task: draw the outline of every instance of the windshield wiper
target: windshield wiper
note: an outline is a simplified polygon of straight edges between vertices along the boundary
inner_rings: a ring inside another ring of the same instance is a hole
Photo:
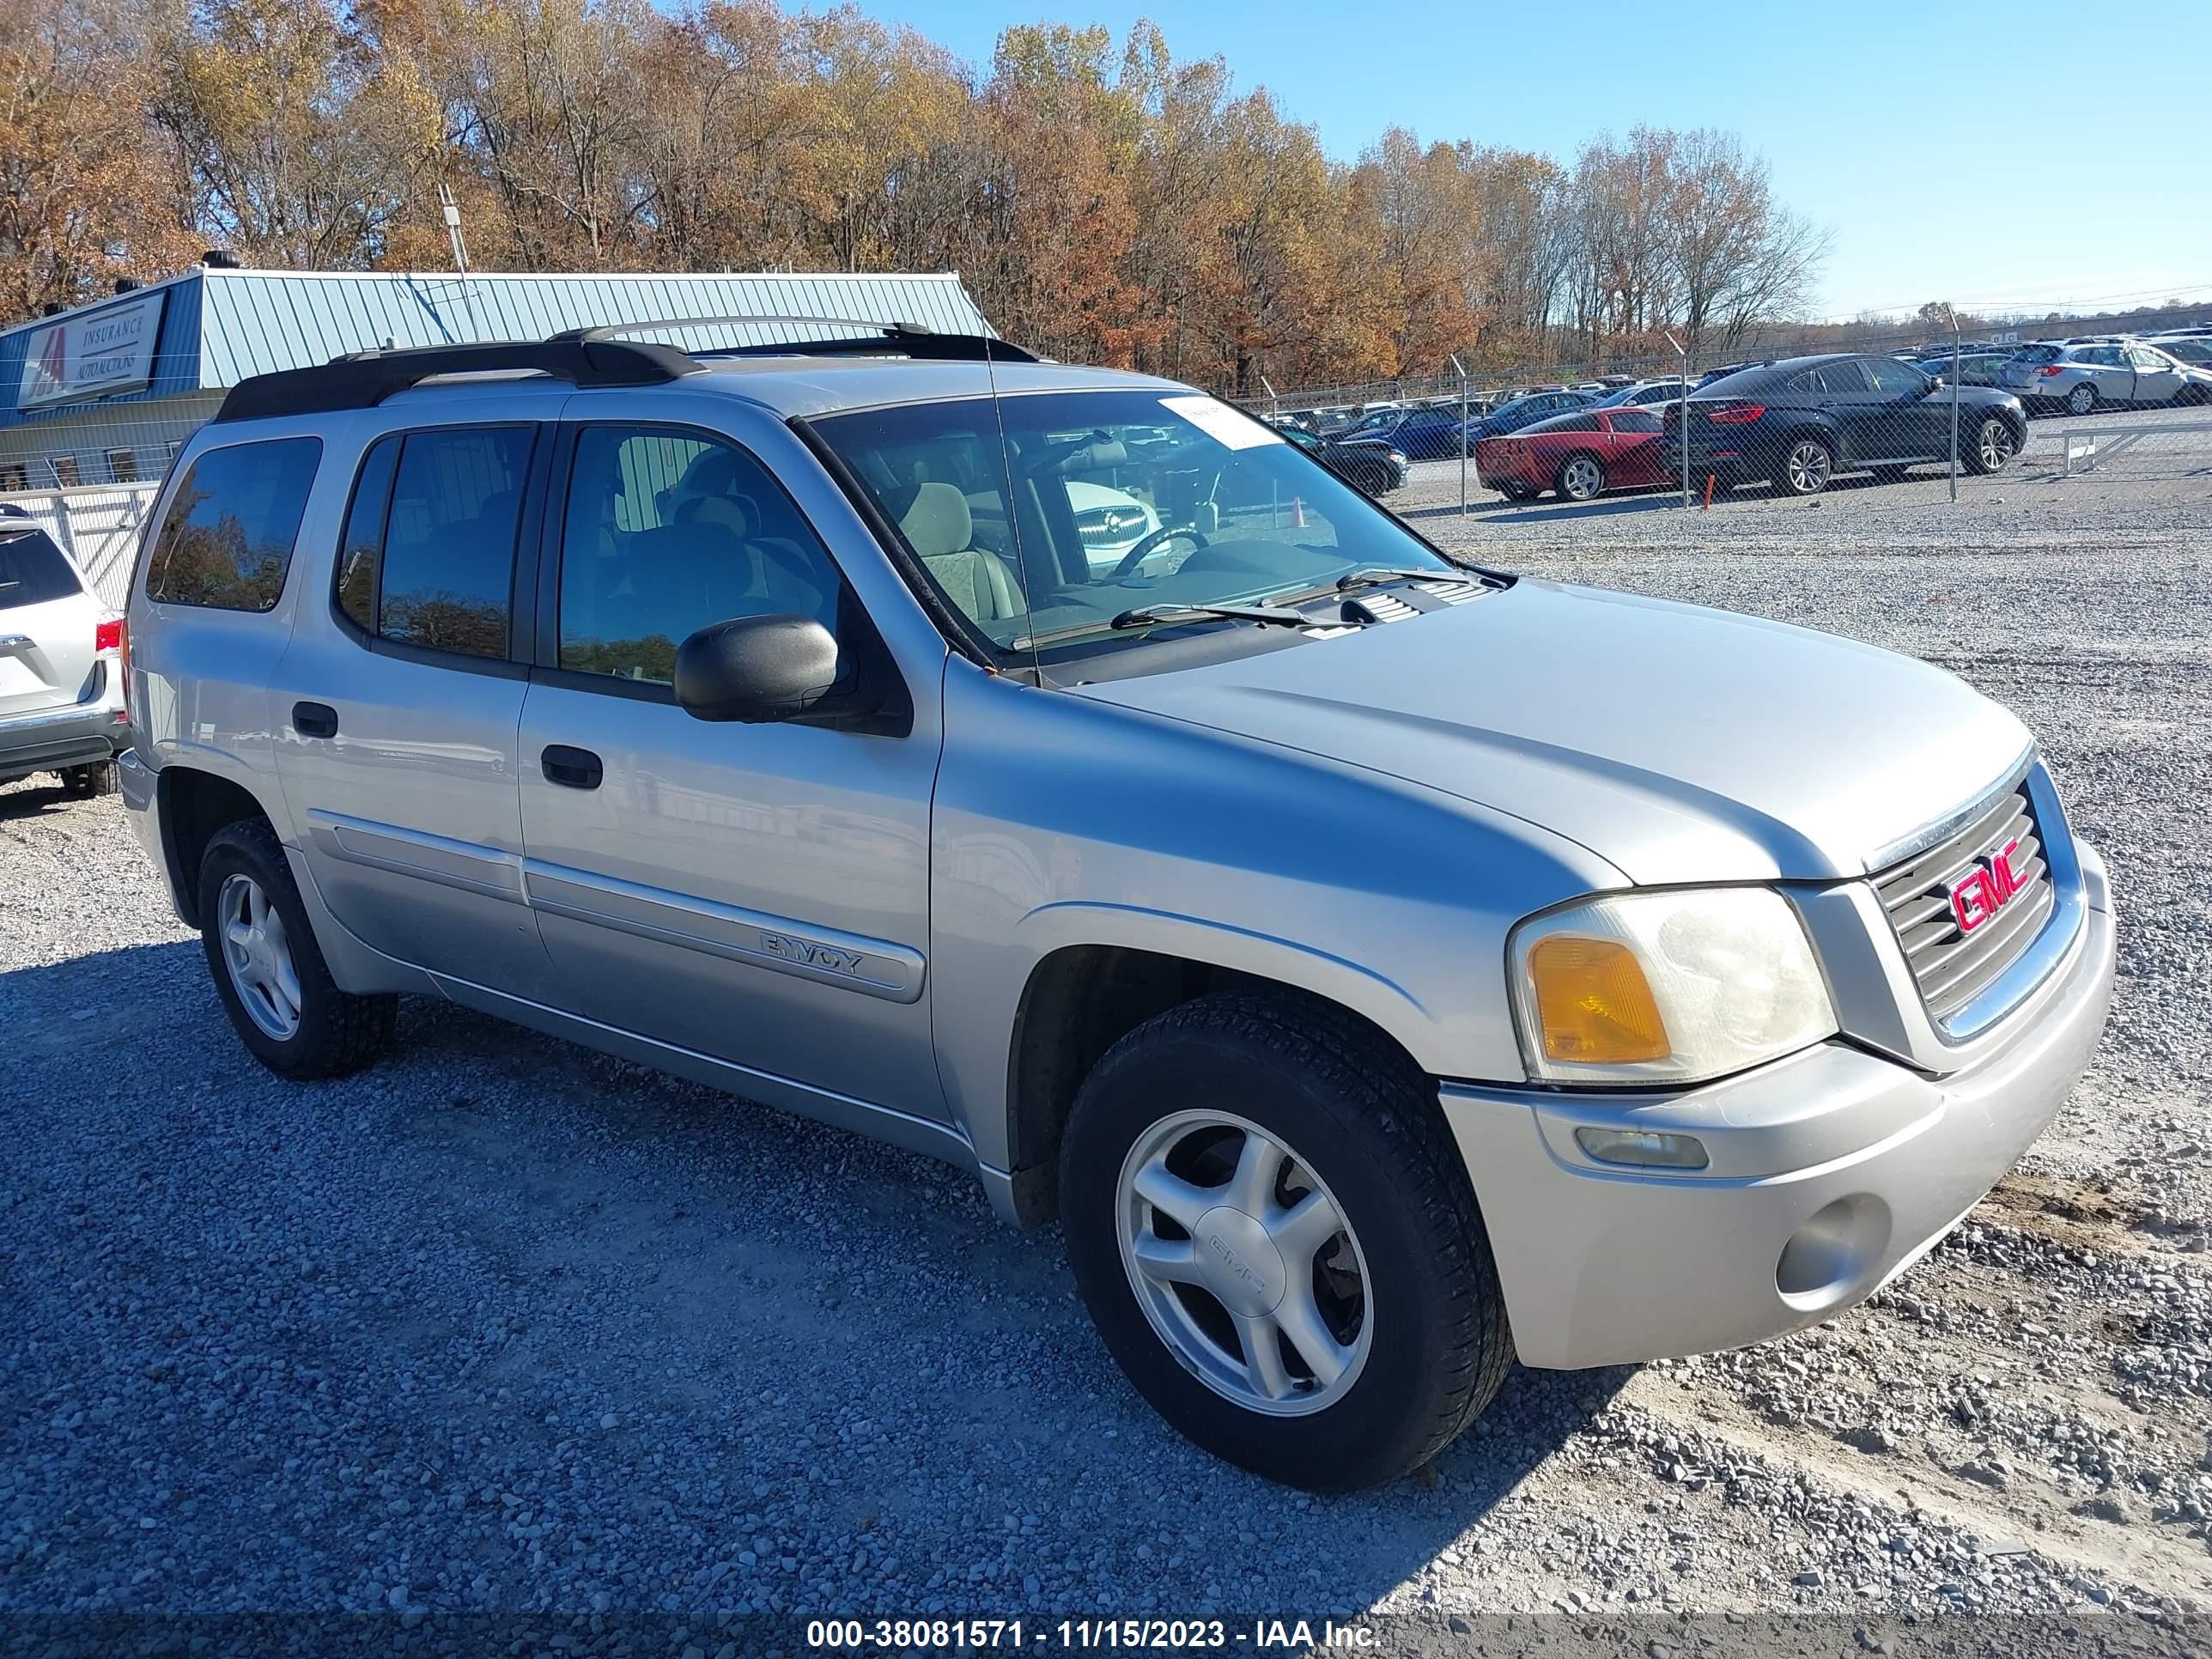
[[[1472,573],[1453,567],[1438,569],[1421,569],[1411,568],[1370,567],[1353,571],[1338,579],[1334,586],[1338,592],[1398,582],[1416,582],[1438,580],[1472,584],[1480,580]]]
[[[1115,630],[1209,618],[1216,618],[1304,628],[1325,624],[1297,611],[1273,605],[1172,604],[1128,610],[1115,617],[1108,626]]]

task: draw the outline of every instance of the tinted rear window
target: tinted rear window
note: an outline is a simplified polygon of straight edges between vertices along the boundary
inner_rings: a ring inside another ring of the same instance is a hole
[[[10,520],[0,519],[0,610],[45,603],[81,593],[82,590],[64,556],[42,529],[11,527]]]
[[[202,453],[185,472],[162,521],[145,579],[147,596],[155,602],[256,612],[271,610],[282,591],[322,447],[319,439],[301,437],[230,446]]]
[[[2055,361],[2061,354],[2061,348],[2050,345],[2028,345],[2021,348],[2013,354],[2011,361],[2032,364],[2041,364]]]

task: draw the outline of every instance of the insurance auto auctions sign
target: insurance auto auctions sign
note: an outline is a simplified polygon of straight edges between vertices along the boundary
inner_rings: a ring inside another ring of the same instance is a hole
[[[150,382],[166,290],[158,290],[129,301],[61,319],[30,331],[19,391],[18,408],[28,408],[145,388]]]

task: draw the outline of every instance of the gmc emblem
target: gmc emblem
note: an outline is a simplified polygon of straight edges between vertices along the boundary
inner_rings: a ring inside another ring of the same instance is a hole
[[[2022,878],[2014,871],[2012,862],[2020,848],[2016,838],[1978,861],[1976,866],[1949,888],[1948,895],[1954,920],[1961,935],[1968,934],[1997,914],[2026,884]]]

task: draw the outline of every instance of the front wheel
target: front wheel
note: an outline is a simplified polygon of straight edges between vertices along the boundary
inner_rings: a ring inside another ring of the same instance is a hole
[[[1775,481],[1780,490],[1795,496],[1817,495],[1826,487],[1833,471],[1833,453],[1824,440],[1811,435],[1794,440],[1784,455],[1783,464]]]
[[[204,951],[225,1010],[246,1047],[273,1073],[295,1079],[335,1077],[359,1068],[387,1046],[394,1028],[397,999],[390,994],[362,996],[342,991],[330,975],[278,839],[265,821],[234,822],[212,836],[201,863],[198,904]]]
[[[1978,474],[1990,474],[2001,471],[2021,448],[2021,434],[2006,419],[1993,416],[1980,421],[1963,456],[1967,470]]]
[[[1238,993],[1207,997],[1159,1015],[1116,1043],[1083,1085],[1070,1117],[1060,1159],[1062,1220],[1074,1276],[1102,1336],[1125,1374],[1169,1423],[1206,1450],[1270,1478],[1316,1490],[1352,1490],[1391,1479],[1433,1458],[1496,1395],[1512,1357],[1502,1296],[1473,1192],[1428,1083],[1405,1056],[1328,1006]]]

